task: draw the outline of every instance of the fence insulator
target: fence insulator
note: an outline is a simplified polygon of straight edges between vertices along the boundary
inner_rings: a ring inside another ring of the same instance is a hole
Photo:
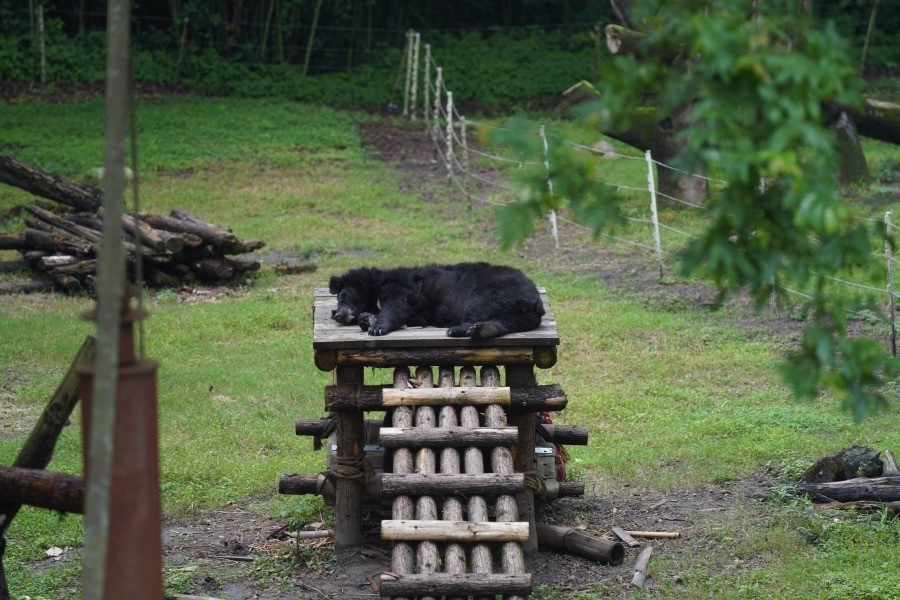
[[[657,201],[654,171],[654,166],[650,150],[646,150],[645,154],[648,170],[647,178],[651,199],[651,204],[652,218],[654,230],[653,232],[654,240],[657,256],[660,278],[664,277],[663,264],[663,258],[657,206]]]

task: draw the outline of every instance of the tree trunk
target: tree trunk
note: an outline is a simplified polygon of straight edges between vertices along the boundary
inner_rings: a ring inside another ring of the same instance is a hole
[[[814,483],[799,483],[797,489],[810,493],[815,501],[831,501],[846,502],[863,500],[887,502],[900,501],[900,477],[882,477],[878,478],[856,478],[850,480],[818,484]]]

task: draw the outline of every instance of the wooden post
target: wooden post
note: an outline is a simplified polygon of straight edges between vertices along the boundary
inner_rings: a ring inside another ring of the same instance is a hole
[[[339,477],[336,482],[335,517],[335,547],[337,551],[358,547],[361,541],[362,494],[364,483],[360,478]],[[350,459],[362,456],[364,440],[364,412],[356,410],[337,411],[337,458]],[[362,385],[364,381],[364,372],[362,367],[354,366],[337,366],[334,372],[334,384],[339,385]]]
[[[518,448],[514,465],[516,472],[535,474],[534,450],[535,446],[535,430],[536,422],[534,413],[526,413],[512,416],[509,423],[518,426]],[[534,490],[527,488],[516,496],[520,519],[529,523],[529,539],[523,543],[523,549],[527,555],[538,551]],[[506,385],[510,387],[530,387],[536,385],[536,379],[531,366],[507,365],[505,369],[506,375]]]
[[[419,54],[420,54],[420,33],[413,33],[413,57],[412,64],[410,94],[410,117],[413,122],[416,120],[417,92],[418,86]]]
[[[885,240],[885,254],[887,269],[887,286],[890,332],[890,340],[892,355],[897,357],[896,327],[893,276],[893,256],[889,242]],[[887,211],[884,216],[887,231],[890,232],[892,227],[891,218],[891,212]]]
[[[545,168],[548,193],[552,202],[553,194],[553,186],[551,176],[549,157],[549,149],[546,137],[545,126],[541,125],[539,132],[542,140],[543,146],[544,164]],[[555,247],[559,249],[559,241],[557,219],[555,210],[551,209],[549,213],[552,235],[554,239]]]
[[[645,151],[645,159],[647,163],[648,172],[647,177],[649,190],[651,198],[651,204],[652,220],[654,228],[654,240],[656,251],[660,278],[664,277],[661,240],[657,207],[657,198],[654,174],[654,165],[650,150]]]
[[[431,48],[430,44],[425,44],[425,50],[423,82],[423,115],[427,129],[430,125],[430,88]]]

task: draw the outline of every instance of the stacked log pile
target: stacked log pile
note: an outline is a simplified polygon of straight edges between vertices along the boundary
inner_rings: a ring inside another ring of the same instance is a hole
[[[128,213],[123,214],[124,233],[123,241],[129,273],[134,281],[138,260],[142,261],[144,283],[157,287],[178,287],[196,282],[211,283],[228,283],[260,268],[260,263],[235,256],[255,251],[265,245],[260,241],[243,241],[227,230],[180,209],[173,209],[169,216]],[[23,234],[0,235],[0,249],[19,250],[25,262],[16,261],[15,266],[27,266],[43,277],[37,281],[6,283],[0,285],[0,292],[24,292],[57,289],[71,294],[92,290],[96,282],[97,258],[102,237],[102,211],[58,214],[35,205],[25,206],[28,215],[25,220],[26,229]]]
[[[35,205],[27,206],[26,231],[22,234],[0,235],[0,250],[19,250],[24,261],[0,262],[0,272],[29,268],[42,276],[37,281],[0,283],[0,293],[30,292],[57,289],[70,293],[92,290],[96,280],[97,258],[102,236],[101,189],[78,183],[7,156],[0,156],[0,182],[20,188],[32,194],[67,206],[77,212],[59,214]],[[128,213],[123,214],[124,235],[123,242],[130,276],[135,282],[138,262],[142,267],[144,283],[157,287],[178,287],[198,282],[215,284],[232,282],[261,267],[258,262],[235,257],[264,247],[262,241],[241,241],[230,230],[217,226],[183,210],[173,209],[169,216]]]

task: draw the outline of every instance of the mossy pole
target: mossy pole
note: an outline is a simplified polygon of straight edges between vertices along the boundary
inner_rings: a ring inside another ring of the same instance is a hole
[[[117,386],[120,320],[125,286],[124,248],[116,241],[122,239],[123,229],[121,217],[125,191],[125,144],[128,119],[128,90],[130,59],[130,0],[109,0],[107,28],[108,43],[107,60],[105,155],[103,241],[98,264],[97,301],[97,348],[94,363],[92,410],[85,416],[90,422],[90,434],[87,440],[87,487],[85,497],[84,569],[82,596],[85,600],[104,600],[110,524],[109,520],[113,456],[113,447]]]
[[[423,117],[425,121],[426,128],[430,126],[430,87],[431,83],[430,78],[431,52],[431,48],[430,44],[425,44],[424,70],[423,79]]]
[[[411,75],[410,94],[410,118],[413,123],[416,119],[416,113],[419,63],[420,49],[420,33],[414,33],[413,38],[413,55]]]
[[[406,74],[404,86],[404,95],[402,115],[405,117],[409,115],[409,108],[410,92],[413,68],[413,57],[414,35],[411,30],[406,33],[407,40],[405,48],[406,56]]]

